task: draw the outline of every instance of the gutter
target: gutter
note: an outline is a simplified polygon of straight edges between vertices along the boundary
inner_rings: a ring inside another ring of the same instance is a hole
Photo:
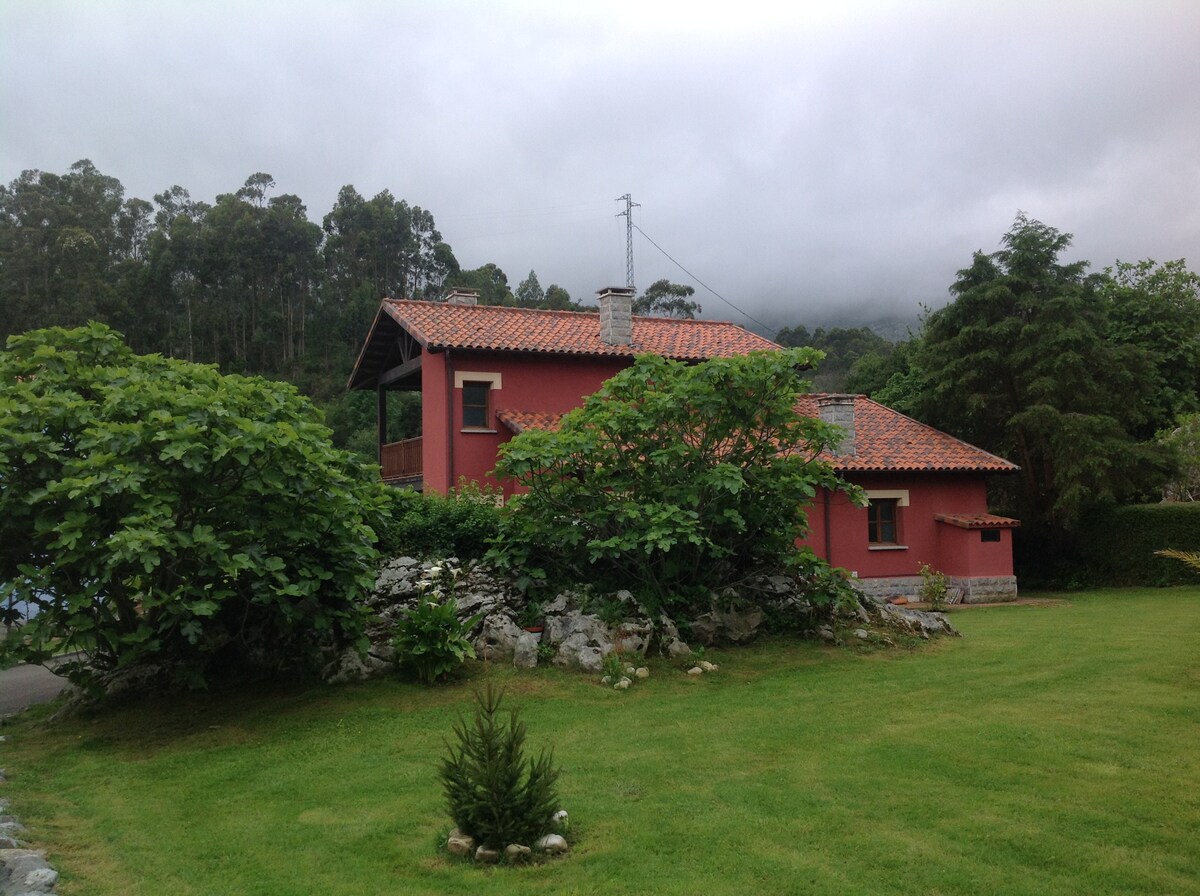
[[[823,487],[824,495],[824,524],[825,546],[825,559],[830,566],[833,566],[832,557],[831,512],[831,497],[829,489]]]
[[[448,440],[447,450],[448,470],[448,476],[447,495],[453,487],[455,480],[454,445],[454,429],[453,386],[454,378],[453,365],[450,348],[445,348],[445,355],[446,360],[445,367],[446,403],[447,425],[446,429]]]

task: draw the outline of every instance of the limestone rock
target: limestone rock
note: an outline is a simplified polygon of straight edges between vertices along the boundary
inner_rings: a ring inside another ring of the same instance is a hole
[[[556,854],[565,853],[568,849],[567,841],[561,835],[552,833],[544,836],[535,843],[535,847],[540,850],[550,854]]]
[[[630,678],[626,677],[623,677],[614,684],[614,689],[623,690],[627,690],[631,686],[632,682]]]
[[[459,829],[455,828],[449,835],[447,843],[447,847],[450,853],[460,856],[472,856],[477,846],[474,838],[461,832]]]
[[[543,638],[559,646],[553,662],[557,667],[579,669],[595,674],[601,670],[604,656],[613,650],[613,645],[609,628],[597,617],[575,610],[556,616],[547,616]]]
[[[614,640],[619,645],[622,653],[636,653],[644,656],[649,646],[654,632],[653,625],[647,620],[625,620],[617,626]]]
[[[510,864],[522,864],[528,862],[532,855],[532,850],[530,847],[518,844],[509,844],[504,851],[504,857],[506,862]]]
[[[513,651],[513,666],[520,668],[532,668],[537,667],[539,640],[533,633],[522,631],[515,643]]]
[[[763,622],[764,617],[761,608],[753,607],[724,611],[715,608],[699,616],[692,622],[691,631],[699,641],[707,646],[721,642],[744,643],[752,639]]]
[[[673,620],[664,614],[659,617],[657,629],[661,653],[675,659],[692,654],[691,648],[680,638],[678,629]]]
[[[854,631],[854,636],[859,639],[864,641],[869,639],[870,636],[868,630],[861,628],[859,628]]]
[[[474,645],[478,658],[492,660],[500,660],[512,658],[516,651],[516,645],[522,635],[527,635],[510,617],[497,611],[484,619],[481,631],[475,640]]]
[[[901,628],[905,628],[925,638],[931,635],[945,635],[960,636],[959,632],[951,624],[943,613],[919,610],[899,605],[887,604],[882,607],[882,618]]]
[[[42,854],[33,850],[17,849],[0,850],[0,868],[6,871],[8,888],[0,887],[0,892],[19,894],[43,893],[51,891],[58,879],[58,873],[49,867]],[[0,883],[4,883],[4,878],[0,878]]]
[[[687,674],[690,676],[699,676],[703,674],[703,670],[698,666],[695,666],[687,670]]]
[[[323,678],[327,681],[335,683],[364,680],[381,673],[389,668],[388,664],[378,657],[370,653],[365,656],[360,656],[355,648],[347,648],[332,662],[323,670]]]
[[[635,671],[636,678],[641,679],[648,679],[650,676],[650,670],[646,667],[638,667]]]
[[[698,664],[703,672],[712,672],[717,670],[717,665],[712,663],[708,661],[702,661]]]
[[[569,823],[569,816],[567,810],[561,809],[554,813],[551,819],[552,826],[561,830],[565,828]]]
[[[492,848],[485,845],[480,845],[475,852],[474,859],[477,864],[495,864],[499,862],[502,853],[497,849]]]

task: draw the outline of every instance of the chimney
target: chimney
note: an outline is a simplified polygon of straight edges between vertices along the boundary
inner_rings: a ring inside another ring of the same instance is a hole
[[[854,456],[856,452],[855,407],[856,396],[852,394],[827,394],[817,396],[818,412],[821,421],[840,427],[843,434],[839,443],[832,447],[834,454],[841,456]]]
[[[600,312],[600,339],[608,345],[632,345],[632,302],[635,290],[631,288],[608,287],[598,291]]]
[[[445,300],[446,304],[461,305],[477,305],[480,292],[478,289],[456,287],[452,287],[446,295]]]

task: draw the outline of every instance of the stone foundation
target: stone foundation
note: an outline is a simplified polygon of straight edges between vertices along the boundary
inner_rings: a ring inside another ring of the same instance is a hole
[[[1018,597],[1016,576],[999,576],[995,577],[950,577],[948,585],[963,590],[963,603],[983,603],[1012,601]],[[866,595],[885,599],[902,596],[911,601],[920,601],[920,591],[923,581],[920,576],[903,576],[899,577],[861,578],[851,580],[855,588]]]

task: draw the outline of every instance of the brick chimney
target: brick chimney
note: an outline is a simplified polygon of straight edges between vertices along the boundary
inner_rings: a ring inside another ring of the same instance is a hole
[[[632,302],[635,290],[631,288],[608,287],[598,291],[600,314],[600,339],[608,345],[632,345]]]
[[[841,456],[854,456],[856,452],[855,407],[856,396],[852,394],[826,394],[817,396],[818,411],[820,420],[840,427],[843,434],[839,443],[831,448],[835,454]]]
[[[480,292],[478,289],[457,287],[452,287],[446,295],[445,300],[446,304],[463,305],[477,305]]]

